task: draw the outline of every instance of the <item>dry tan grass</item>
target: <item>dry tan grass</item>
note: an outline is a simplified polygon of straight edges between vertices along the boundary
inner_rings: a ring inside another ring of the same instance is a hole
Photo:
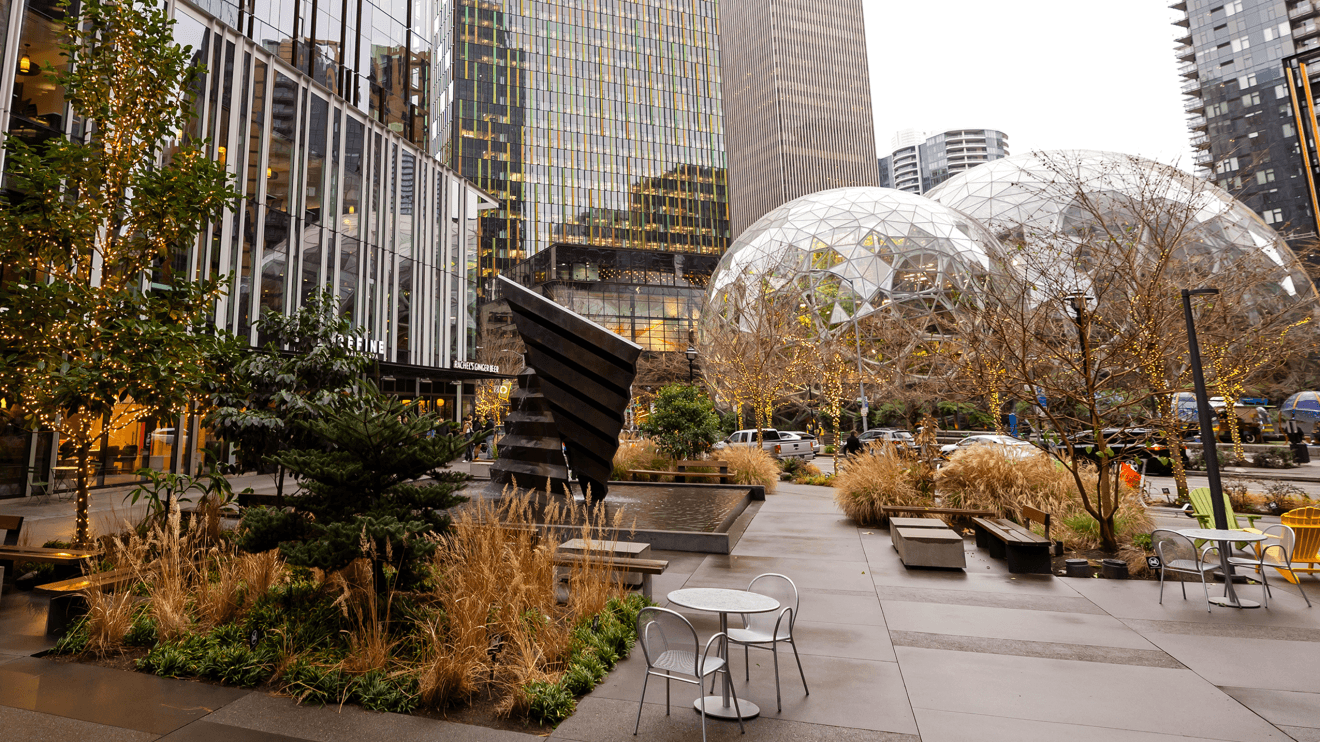
[[[781,471],[777,459],[763,449],[755,446],[728,446],[718,452],[718,458],[727,462],[730,473],[737,484],[763,485],[768,493],[773,493],[778,483]]]
[[[835,502],[847,516],[860,524],[877,524],[883,517],[879,507],[906,505],[912,506],[929,504],[929,500],[917,489],[914,479],[914,462],[903,459],[895,450],[893,444],[887,443],[881,448],[875,449],[850,457],[834,478]]]
[[[107,593],[99,589],[89,589],[83,593],[88,605],[87,620],[89,639],[86,648],[89,653],[102,656],[121,647],[124,638],[132,626],[132,617],[135,604],[132,592]]]
[[[998,446],[985,445],[966,448],[955,453],[948,463],[935,473],[935,483],[943,505],[953,507],[993,509],[1002,517],[1009,515],[1016,517],[1020,506],[1029,505],[1047,512],[1064,512],[1063,504],[1074,498],[1075,484],[1070,474],[1044,453],[1020,458],[1008,455]]]
[[[1051,537],[1073,548],[1090,549],[1100,545],[1098,529],[1093,518],[1085,511],[1072,474],[1061,464],[1043,454],[1022,458],[1008,457],[995,446],[975,446],[959,452],[934,476],[942,504],[953,507],[986,508],[1020,520],[1020,509],[1027,504],[1052,515]],[[1152,526],[1149,516],[1133,489],[1120,485],[1116,524],[1121,542],[1129,542],[1134,535],[1149,532]],[[1096,470],[1088,464],[1083,464],[1081,477],[1091,501],[1096,502]]]
[[[436,578],[432,596],[443,610],[424,630],[425,655],[419,688],[424,702],[439,706],[472,695],[488,684],[501,692],[500,710],[511,713],[521,702],[519,689],[531,680],[557,680],[570,643],[572,627],[582,617],[601,610],[610,597],[624,593],[609,558],[589,558],[569,572],[568,606],[558,605],[558,577],[553,561],[556,544],[547,539],[533,515],[538,504],[528,493],[506,492],[501,501],[477,500],[456,515],[451,532],[440,539],[433,563]],[[574,536],[595,540],[606,526],[602,509],[590,513],[555,498],[543,507],[541,521],[552,524],[579,523]],[[501,649],[493,660],[487,651],[496,645]]]
[[[627,473],[633,470],[668,471],[673,469],[672,460],[660,453],[653,441],[643,439],[632,441],[621,441],[613,459],[612,478],[618,481],[629,481],[633,477]],[[672,481],[672,477],[661,477],[661,481]]]

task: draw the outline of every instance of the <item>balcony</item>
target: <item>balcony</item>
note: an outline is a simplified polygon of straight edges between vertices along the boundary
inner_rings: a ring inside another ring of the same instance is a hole
[[[1311,51],[1320,48],[1320,38],[1312,38],[1295,45],[1295,49],[1296,53],[1302,53]]]
[[[1202,113],[1205,109],[1205,102],[1199,97],[1194,97],[1184,101],[1184,111],[1189,114],[1198,113]]]
[[[1193,79],[1184,83],[1181,87],[1181,92],[1185,95],[1191,95],[1200,96],[1201,92],[1201,84],[1199,80]]]
[[[1188,127],[1195,131],[1205,131],[1208,127],[1208,122],[1204,116],[1198,115],[1193,115],[1188,120]]]
[[[1199,68],[1195,62],[1186,62],[1178,66],[1179,75],[1185,78],[1197,78],[1199,75]]]
[[[1308,0],[1304,0],[1289,8],[1288,12],[1289,18],[1295,20],[1308,18],[1317,14],[1317,7],[1314,2]]]
[[[1191,139],[1192,148],[1199,150],[1204,150],[1209,149],[1210,145],[1207,134],[1201,133],[1192,136]]]
[[[1172,9],[1186,12],[1188,6],[1186,0],[1179,0],[1173,4],[1169,6]]]
[[[1188,44],[1184,44],[1175,48],[1175,57],[1181,61],[1192,62],[1195,58],[1195,48]]]
[[[1295,42],[1299,41],[1320,35],[1320,28],[1315,19],[1311,19],[1292,27],[1292,36]]]
[[[1193,158],[1194,162],[1199,166],[1209,168],[1212,163],[1214,158],[1209,149],[1204,149],[1202,150],[1195,150]]]
[[[1175,39],[1175,43],[1182,45],[1190,46],[1192,42],[1192,36],[1190,32],[1185,35]]]
[[[1189,28],[1190,24],[1190,19],[1185,15],[1172,22],[1174,26],[1179,26],[1185,28]]]

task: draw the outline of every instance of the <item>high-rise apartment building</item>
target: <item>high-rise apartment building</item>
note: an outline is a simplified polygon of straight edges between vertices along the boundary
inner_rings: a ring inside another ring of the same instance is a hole
[[[1179,59],[1197,173],[1222,186],[1258,213],[1264,221],[1296,241],[1315,237],[1315,219],[1297,146],[1297,126],[1284,73],[1283,60],[1297,52],[1320,46],[1320,28],[1317,24],[1317,8],[1311,0],[1179,0],[1172,7],[1185,13],[1175,23],[1180,29],[1175,54]]]
[[[921,140],[922,135],[906,130],[895,137],[893,154],[878,160],[880,186],[920,194],[927,192],[955,175],[985,162],[1008,157],[1008,136],[1002,132],[986,129],[961,129],[947,131]]]
[[[814,0],[724,0],[719,6],[721,27],[720,58],[729,169],[730,219],[734,238],[771,209],[800,196],[829,188],[877,185],[875,145],[863,15],[861,0],[843,0],[824,6]]]
[[[177,42],[193,47],[193,64],[206,67],[194,91],[195,115],[186,136],[209,139],[209,155],[225,164],[243,198],[241,206],[210,225],[192,249],[178,254],[152,280],[164,284],[181,277],[223,278],[228,290],[215,309],[214,326],[260,343],[257,321],[264,313],[293,313],[318,289],[338,296],[341,310],[365,336],[361,349],[378,359],[382,386],[456,414],[463,401],[453,383],[476,376],[476,315],[479,215],[497,203],[430,154],[433,4],[427,0],[239,0],[177,0],[171,4]],[[43,64],[61,65],[67,8],[54,0],[0,1],[0,105],[7,105],[0,122],[7,135],[30,143],[83,133],[60,89],[40,71]],[[97,450],[96,486],[133,482],[140,467],[195,472],[206,435],[194,416],[184,421],[154,421],[103,435]],[[0,497],[29,492],[29,483],[64,462],[55,435],[0,426]],[[0,281],[20,280],[0,266]]]
[[[486,278],[556,244],[720,254],[728,242],[723,125],[720,90],[717,2],[707,0],[679,3],[668,0],[442,0],[439,23],[438,117],[434,127],[436,151],[461,174],[500,199],[500,208],[483,214],[479,271]]]

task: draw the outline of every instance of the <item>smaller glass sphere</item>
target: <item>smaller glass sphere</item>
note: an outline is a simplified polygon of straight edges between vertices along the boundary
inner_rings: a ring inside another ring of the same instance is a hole
[[[854,321],[888,310],[910,317],[928,318],[927,330],[940,333],[952,327],[951,314],[959,303],[975,300],[990,269],[996,240],[982,225],[956,210],[909,192],[873,187],[854,187],[821,191],[787,202],[764,216],[741,235],[724,255],[710,279],[703,322],[727,322],[745,308],[737,306],[730,290],[742,277],[759,276],[775,291],[795,301],[811,320],[818,338],[852,330]]]

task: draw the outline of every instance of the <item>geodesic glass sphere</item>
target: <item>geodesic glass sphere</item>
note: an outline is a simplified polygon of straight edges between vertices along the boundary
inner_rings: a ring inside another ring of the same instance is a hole
[[[1131,155],[1087,150],[1058,150],[1027,153],[989,162],[954,176],[927,194],[929,198],[974,217],[1006,243],[1015,238],[1057,248],[1071,237],[1080,247],[1098,227],[1127,230],[1138,239],[1160,221],[1182,224],[1182,214],[1189,216],[1187,238],[1180,242],[1181,259],[1219,265],[1249,254],[1264,255],[1279,268],[1270,290],[1289,296],[1315,291],[1286,242],[1249,208],[1222,189],[1171,166]]]
[[[973,218],[916,194],[875,187],[854,187],[821,191],[788,202],[771,211],[744,232],[725,253],[710,279],[703,321],[730,322],[739,310],[728,294],[740,277],[759,276],[776,291],[797,300],[820,337],[847,331],[861,318],[875,319],[888,310],[926,322],[927,331],[939,333],[952,326],[951,314],[961,302],[975,301],[989,271],[996,238]]]

